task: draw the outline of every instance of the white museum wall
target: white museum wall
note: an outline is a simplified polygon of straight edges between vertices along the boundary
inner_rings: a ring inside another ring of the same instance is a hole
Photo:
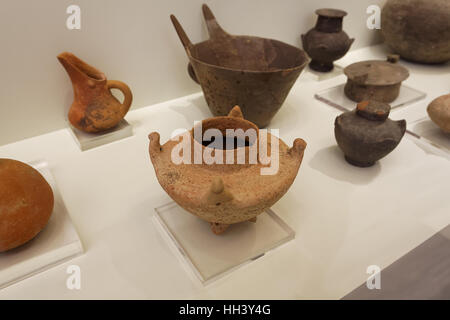
[[[200,90],[199,86],[192,82],[186,71],[187,59],[185,53],[169,19],[171,13],[175,14],[194,43],[205,40],[207,35],[202,16],[201,3],[208,4],[225,30],[234,34],[245,34],[273,38],[301,47],[300,35],[313,27],[316,19],[315,9],[324,7],[341,8],[350,13],[344,20],[344,30],[356,39],[352,50],[379,42],[378,32],[366,28],[367,7],[373,4],[381,6],[384,0],[226,0],[127,0],[2,0],[0,8],[0,38],[1,42],[0,59],[0,146],[5,144],[66,127],[66,114],[73,97],[71,84],[65,71],[55,57],[61,52],[69,51],[104,72],[108,79],[125,81],[133,91],[134,98],[132,109],[138,108],[189,94]],[[66,8],[73,3],[81,7],[81,30],[68,30],[66,26]]]

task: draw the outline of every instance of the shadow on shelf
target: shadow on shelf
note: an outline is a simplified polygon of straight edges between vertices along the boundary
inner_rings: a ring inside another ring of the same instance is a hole
[[[200,120],[212,117],[211,113],[202,94],[201,95],[188,99],[188,103],[181,105],[172,105],[168,107],[178,113],[184,116],[186,120],[190,127],[188,128],[193,127],[194,121],[200,121]]]
[[[363,185],[369,184],[381,171],[381,166],[378,161],[374,166],[367,168],[361,168],[353,166],[347,163],[344,158],[344,155],[336,145],[321,149],[313,156],[309,163],[310,167],[336,180],[348,182],[352,184]]]

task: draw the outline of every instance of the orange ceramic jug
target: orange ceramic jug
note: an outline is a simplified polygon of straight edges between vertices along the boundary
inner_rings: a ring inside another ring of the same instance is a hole
[[[114,80],[107,80],[104,73],[89,65],[71,53],[65,51],[57,57],[68,73],[73,86],[74,96],[74,101],[69,111],[68,118],[71,124],[76,128],[85,132],[92,133],[98,133],[113,128],[124,118],[130,107],[132,102],[132,93],[129,87],[125,83]],[[112,94],[110,90],[112,87],[121,90],[124,95],[124,102],[120,103]]]

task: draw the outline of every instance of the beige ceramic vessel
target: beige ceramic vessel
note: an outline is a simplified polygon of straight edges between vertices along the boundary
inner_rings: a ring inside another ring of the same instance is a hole
[[[255,124],[244,119],[240,109],[237,105],[231,111],[229,115],[202,120],[202,130],[217,129],[224,133],[226,129],[254,129],[257,133],[258,140],[250,145],[225,150],[221,155],[225,159],[228,152],[235,159],[234,164],[206,164],[204,160],[199,164],[175,164],[172,160],[172,151],[180,142],[173,139],[168,141],[164,145],[160,145],[160,136],[156,131],[150,134],[149,152],[159,183],[174,201],[186,210],[211,224],[212,231],[218,235],[227,229],[229,225],[246,221],[256,222],[256,217],[266,209],[274,205],[287,191],[293,182],[298,172],[307,143],[301,139],[296,139],[291,149],[281,140],[268,134],[266,146],[268,151],[264,153],[270,155],[273,147],[278,143],[279,157],[279,165],[278,170],[275,174],[267,175],[261,175],[261,168],[268,168],[271,164],[262,164],[259,160],[255,163],[249,160],[250,148],[259,145],[260,132]],[[191,159],[194,159],[195,147],[203,153],[208,146],[194,138],[194,128],[185,135],[190,136]],[[236,163],[239,148],[244,148],[246,161],[241,164]],[[258,146],[257,153],[262,152]]]
[[[442,129],[445,133],[450,133],[450,93],[439,97],[432,101],[429,105],[427,109],[428,114],[431,120]]]
[[[22,162],[10,159],[0,159],[0,253],[6,251],[16,248],[26,243],[35,237],[47,224],[52,214],[54,203],[54,198],[52,189],[43,176],[36,170],[30,166]]]

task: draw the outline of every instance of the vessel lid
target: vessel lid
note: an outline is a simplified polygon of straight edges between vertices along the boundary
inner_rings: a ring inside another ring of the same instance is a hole
[[[358,84],[363,85],[381,86],[398,84],[409,77],[409,71],[404,67],[396,64],[396,59],[393,57],[388,57],[388,61],[374,60],[363,61],[351,64],[344,69],[344,72],[347,77]]]
[[[342,10],[336,9],[327,8],[323,8],[315,11],[316,14],[322,16],[332,18],[341,18],[346,16],[347,14],[347,12]]]
[[[356,110],[356,114],[368,120],[375,121],[383,121],[387,119],[389,115],[391,108],[389,104],[377,101],[372,100],[368,101],[363,101],[357,104]]]

